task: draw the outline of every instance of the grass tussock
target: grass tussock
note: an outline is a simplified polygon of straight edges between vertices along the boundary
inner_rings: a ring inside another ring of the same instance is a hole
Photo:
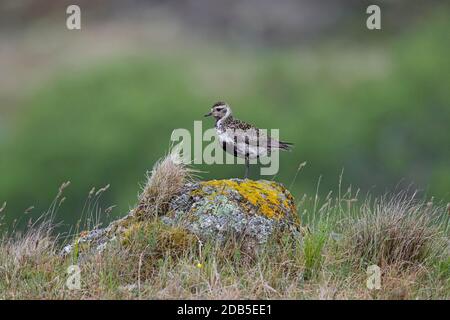
[[[52,219],[44,219],[39,223],[33,223],[24,234],[7,234],[0,238],[0,299],[152,299],[156,298],[219,299],[450,299],[449,216],[444,206],[416,201],[403,195],[371,201],[361,200],[350,192],[333,198],[330,193],[323,201],[317,196],[302,198],[298,205],[305,230],[303,237],[285,233],[275,235],[256,251],[246,251],[247,239],[230,238],[221,246],[212,240],[204,242],[181,229],[164,225],[156,214],[163,214],[168,201],[192,175],[190,170],[183,165],[175,155],[171,154],[156,164],[139,198],[140,205],[151,215],[137,223],[122,241],[113,242],[102,251],[74,261],[73,256],[62,257],[59,253],[62,245],[54,234]],[[371,264],[378,264],[381,269],[381,289],[371,290],[367,286],[367,267]],[[66,284],[69,265],[79,265],[81,285],[79,289],[69,289]],[[61,195],[60,191],[52,209],[59,207]]]
[[[350,257],[358,261],[375,264],[380,266],[422,263],[434,257],[444,250],[446,246],[442,236],[443,230],[439,225],[438,219],[442,216],[443,212],[442,208],[436,207],[432,203],[418,202],[412,197],[401,194],[390,199],[382,198],[375,200],[373,204],[365,203],[360,209],[360,216],[353,220],[348,231],[346,232]]]
[[[151,172],[147,174],[147,180],[139,196],[139,206],[146,214],[162,214],[166,212],[169,201],[179,192],[185,183],[193,178],[194,171],[182,162],[179,151],[175,148],[164,158],[158,161],[154,166]]]

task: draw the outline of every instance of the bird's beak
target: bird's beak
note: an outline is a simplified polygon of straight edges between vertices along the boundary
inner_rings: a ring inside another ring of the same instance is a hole
[[[210,112],[206,114],[205,113],[204,117],[208,117],[212,115],[212,112]]]

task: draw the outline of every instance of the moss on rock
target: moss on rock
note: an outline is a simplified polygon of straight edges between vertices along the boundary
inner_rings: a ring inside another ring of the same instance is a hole
[[[277,182],[261,180],[257,181],[236,179],[215,180],[193,183],[187,183],[179,194],[173,196],[167,213],[160,217],[150,217],[141,213],[139,206],[134,209],[124,218],[114,221],[106,228],[82,232],[73,244],[68,245],[64,249],[65,254],[76,252],[77,257],[91,251],[101,252],[110,242],[116,242],[123,246],[131,247],[142,246],[146,248],[152,247],[161,255],[166,252],[180,253],[184,250],[194,247],[198,239],[212,239],[220,241],[224,241],[231,236],[250,239],[256,243],[263,243],[278,229],[288,230],[294,233],[299,232],[300,222],[293,197],[285,187]]]
[[[216,180],[187,184],[182,193],[171,201],[171,212],[161,219],[168,224],[181,226],[201,238],[214,238],[222,241],[232,234],[240,237],[249,237],[260,243],[265,242],[276,229],[289,229],[295,232],[299,229],[300,223],[293,197],[284,186],[276,182],[262,180],[258,181],[235,179]]]

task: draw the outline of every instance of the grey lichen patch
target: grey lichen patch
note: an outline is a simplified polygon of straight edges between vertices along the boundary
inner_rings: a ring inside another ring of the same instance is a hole
[[[182,193],[171,202],[171,214],[162,218],[165,223],[174,226],[180,226],[195,234],[200,238],[213,238],[219,241],[223,241],[231,235],[250,238],[259,243],[264,243],[276,229],[287,229],[297,233],[299,223],[292,197],[284,187],[273,182],[232,179],[234,180],[216,180],[186,185]]]
[[[129,245],[136,242],[129,239],[135,239],[134,235],[139,232],[156,232],[155,239],[166,248],[171,247],[167,244],[173,244],[172,249],[176,247],[185,247],[194,243],[193,239],[225,241],[231,237],[248,240],[251,244],[264,243],[277,230],[288,231],[294,234],[299,234],[300,224],[293,197],[285,187],[275,182],[231,179],[229,180],[216,180],[194,183],[187,183],[180,192],[172,197],[165,215],[153,218],[140,214],[139,207],[133,210],[123,218],[113,222],[106,228],[81,233],[75,242],[64,247],[63,254],[67,255],[76,251],[81,254],[102,252],[111,242],[117,242],[122,245]],[[167,227],[157,227],[160,223]],[[149,221],[156,218],[156,222]]]
[[[63,247],[61,254],[65,256],[68,255],[75,253],[81,257],[87,253],[99,253],[103,251],[108,244],[116,242],[117,238],[122,236],[126,230],[139,221],[135,214],[135,210],[132,210],[124,217],[113,222],[107,228],[100,228],[89,231],[82,231],[77,238],[72,242]]]

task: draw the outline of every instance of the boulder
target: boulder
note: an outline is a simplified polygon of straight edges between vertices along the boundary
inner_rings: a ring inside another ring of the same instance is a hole
[[[298,234],[300,230],[300,223],[294,199],[288,190],[281,184],[273,181],[259,180],[226,179],[186,183],[180,192],[172,197],[168,205],[168,210],[164,215],[157,217],[151,216],[144,210],[145,206],[140,204],[123,218],[113,222],[105,228],[82,232],[75,242],[64,247],[63,254],[81,254],[94,251],[98,252],[103,250],[109,243],[118,241],[123,244],[128,244],[134,233],[143,229],[157,230],[164,235],[158,235],[157,239],[164,240],[167,245],[171,245],[181,243],[185,246],[192,243],[191,239],[204,241],[211,240],[222,242],[231,237],[248,240],[251,246],[264,243],[277,230]],[[160,226],[154,227],[155,219]]]
[[[263,244],[276,229],[288,229],[293,232],[298,231],[300,223],[293,197],[285,187],[277,182],[261,180],[257,181],[237,179],[215,180],[187,184],[182,193],[171,201],[169,213],[161,218],[163,222],[171,226],[180,226],[193,233],[203,240],[213,238],[219,241],[223,241],[231,235],[248,238]]]

